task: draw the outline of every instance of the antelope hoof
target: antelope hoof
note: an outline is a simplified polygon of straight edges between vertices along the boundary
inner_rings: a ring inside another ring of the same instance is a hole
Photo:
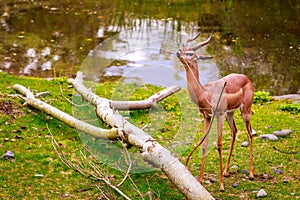
[[[199,177],[197,178],[199,179],[197,179],[200,184],[202,185],[203,183],[203,179]]]
[[[225,190],[224,189],[224,185],[222,183],[220,186],[220,192],[224,192]]]
[[[225,177],[229,177],[230,176],[228,172],[224,172],[223,175]]]
[[[252,181],[254,180],[254,174],[250,172],[249,180]]]

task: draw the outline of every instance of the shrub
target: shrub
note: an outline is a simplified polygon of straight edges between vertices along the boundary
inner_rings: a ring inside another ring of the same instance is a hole
[[[299,114],[300,112],[300,104],[298,103],[294,103],[296,104],[286,104],[282,105],[279,107],[281,110],[291,112],[293,114]]]
[[[270,101],[270,97],[268,92],[267,92],[257,91],[259,92],[255,92],[254,95],[253,103],[257,104],[260,103],[260,104],[265,103]]]

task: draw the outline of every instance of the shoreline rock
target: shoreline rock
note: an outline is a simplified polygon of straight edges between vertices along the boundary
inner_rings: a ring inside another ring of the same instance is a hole
[[[292,132],[292,130],[286,129],[287,130],[275,131],[274,130],[273,135],[284,137],[288,135]]]
[[[264,135],[260,135],[260,139],[263,140],[270,140],[274,141],[278,140],[278,137],[276,135],[270,134],[262,134]]]
[[[264,189],[262,189],[257,193],[257,197],[266,197],[267,195],[267,194]]]
[[[300,100],[300,94],[286,94],[288,95],[273,96],[271,96],[271,99],[274,100]]]
[[[282,100],[286,100],[291,101],[294,105],[294,103],[297,104],[295,103],[300,103],[300,94],[286,94],[288,95],[275,96],[271,96],[271,100],[275,100],[279,101]]]

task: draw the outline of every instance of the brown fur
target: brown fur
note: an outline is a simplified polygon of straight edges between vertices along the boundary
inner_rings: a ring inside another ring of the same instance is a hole
[[[199,108],[200,113],[202,113],[204,117],[204,133],[208,131],[213,109],[216,112],[218,132],[218,142],[217,142],[220,161],[220,190],[224,192],[224,180],[223,176],[228,176],[229,166],[237,131],[233,116],[235,110],[239,108],[246,126],[249,141],[250,153],[250,173],[249,177],[252,181],[254,177],[254,173],[252,159],[252,131],[250,123],[250,119],[251,109],[254,92],[253,86],[250,80],[243,74],[230,74],[218,80],[205,85],[201,85],[199,78],[198,66],[197,62],[198,56],[194,51],[195,48],[188,48],[184,46],[183,49],[177,52],[178,57],[185,67],[187,77],[188,89],[192,100]],[[225,116],[228,122],[232,132],[232,140],[229,155],[226,164],[224,172],[222,170],[222,133],[224,117]],[[203,151],[202,158],[202,163],[199,178],[199,182],[202,183],[203,181],[204,166],[206,151],[208,144],[208,136],[204,141],[202,151]],[[220,94],[226,82],[226,85],[219,104],[217,105]],[[190,55],[185,55],[187,50]],[[195,53],[191,56],[191,52]],[[210,42],[208,39],[206,43]]]

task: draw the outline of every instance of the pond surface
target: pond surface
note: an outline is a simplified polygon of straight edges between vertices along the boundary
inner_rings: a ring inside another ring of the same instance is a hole
[[[275,95],[290,93],[300,93],[300,1],[285,0],[247,1],[185,1],[181,0],[165,1],[123,1],[65,0],[57,2],[53,1],[22,1],[4,0],[0,6],[0,70],[5,71],[11,74],[41,77],[66,76],[74,76],[78,70],[84,71],[96,81],[104,81],[115,80],[121,77],[129,81],[145,82],[160,85],[177,84],[181,86],[185,86],[185,76],[183,67],[178,61],[175,54],[185,39],[198,33],[203,33],[198,41],[205,40],[213,30],[215,39],[205,48],[198,53],[214,57],[212,59],[199,62],[199,69],[201,73],[201,81],[205,83],[230,73],[244,73],[253,81],[256,90],[263,90]]]

